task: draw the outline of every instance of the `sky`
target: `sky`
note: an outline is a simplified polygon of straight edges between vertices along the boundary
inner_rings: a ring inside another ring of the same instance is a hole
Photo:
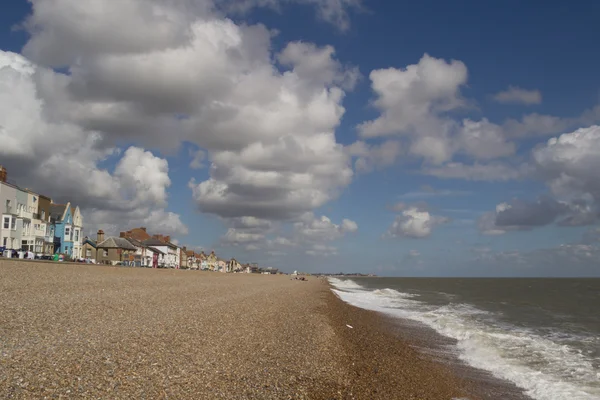
[[[600,4],[593,1],[529,1],[479,2],[332,0],[28,0],[12,0],[0,15],[0,163],[8,169],[9,178],[60,201],[80,205],[87,233],[92,239],[99,228],[111,234],[143,225],[152,233],[170,234],[179,245],[288,271],[373,273],[390,276],[600,276],[600,76],[599,31]]]

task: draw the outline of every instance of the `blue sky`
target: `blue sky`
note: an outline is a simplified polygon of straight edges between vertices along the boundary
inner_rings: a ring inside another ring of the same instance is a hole
[[[0,155],[11,176],[56,198],[81,203],[90,236],[99,227],[111,232],[144,224],[153,230],[172,234],[180,244],[217,251],[220,255],[292,270],[373,272],[381,275],[436,276],[600,276],[596,238],[600,184],[592,172],[600,163],[600,107],[600,57],[595,50],[600,34],[596,27],[600,5],[591,1],[577,2],[396,2],[348,0],[199,1],[184,10],[184,1],[150,2],[131,0],[120,10],[109,10],[101,1],[39,0],[11,2],[0,16],[0,69],[6,105],[0,115],[0,135],[8,144]],[[280,110],[270,126],[269,112],[292,97],[296,105]],[[204,152],[200,168],[190,165],[197,150]],[[325,111],[336,105],[345,109],[334,117]],[[563,134],[564,140],[550,146],[548,140]],[[141,89],[132,82],[138,78],[149,82]],[[225,105],[232,108],[225,114],[215,111]],[[386,128],[367,128],[371,120]],[[408,82],[408,90],[391,82]],[[21,67],[29,62],[35,73]],[[30,15],[30,24],[18,29]]]

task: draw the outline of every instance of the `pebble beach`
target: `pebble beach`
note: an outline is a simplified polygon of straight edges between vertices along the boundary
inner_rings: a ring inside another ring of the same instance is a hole
[[[459,378],[450,370],[417,352],[409,342],[396,338],[378,314],[354,308],[342,302],[332,293],[326,280],[311,277],[304,283],[283,275],[225,274],[205,272],[26,262],[0,260],[0,397],[10,399],[64,398],[113,399],[450,399],[465,397],[470,383]]]

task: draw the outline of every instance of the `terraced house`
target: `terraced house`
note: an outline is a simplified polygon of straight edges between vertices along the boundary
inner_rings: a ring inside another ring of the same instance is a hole
[[[21,188],[14,182],[9,181],[6,169],[0,166],[0,203],[2,215],[0,230],[0,246],[6,249],[25,250],[41,254],[52,254],[54,250],[54,228],[51,222],[51,199],[28,189]]]
[[[64,205],[58,204],[52,204],[50,208],[51,210],[51,221],[54,226],[54,243],[55,253],[60,253],[68,255],[73,258],[82,258],[81,252],[83,237],[82,238],[83,220],[79,207],[72,207],[70,202]]]

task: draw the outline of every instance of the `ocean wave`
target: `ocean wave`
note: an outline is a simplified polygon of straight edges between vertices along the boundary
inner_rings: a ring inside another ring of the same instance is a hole
[[[513,326],[501,321],[495,314],[463,303],[452,303],[441,306],[435,306],[414,299],[415,295],[400,292],[393,289],[368,290],[354,282],[361,290],[355,287],[349,291],[343,289],[349,283],[331,283],[337,288],[332,291],[344,301],[358,307],[420,322],[443,335],[457,340],[456,350],[459,358],[473,366],[490,372],[497,377],[511,381],[525,390],[526,394],[535,399],[542,400],[583,400],[600,399],[600,371],[594,366],[597,361],[562,341],[555,341],[552,335],[542,335],[538,332]]]

